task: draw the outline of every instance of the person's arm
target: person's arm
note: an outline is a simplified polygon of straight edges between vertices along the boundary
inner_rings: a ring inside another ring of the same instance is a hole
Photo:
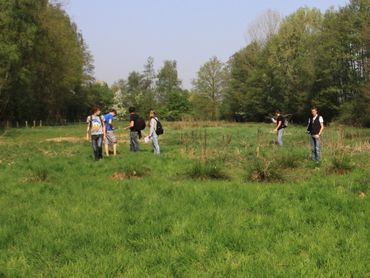
[[[321,136],[322,132],[323,134],[324,127],[324,123],[322,119],[320,119],[320,130],[318,135]]]
[[[134,127],[134,122],[132,119],[127,127],[125,127],[125,129],[129,129]]]
[[[280,120],[279,119],[277,126],[274,131],[277,132],[281,125],[282,125],[282,121]]]
[[[86,138],[88,141],[89,139],[90,132],[91,126],[90,121],[92,120],[88,118],[87,123]]]
[[[111,119],[109,119],[108,124],[113,128],[111,129],[115,129],[113,127],[113,120]]]
[[[106,128],[105,121],[102,121],[103,135],[104,139],[106,136]]]

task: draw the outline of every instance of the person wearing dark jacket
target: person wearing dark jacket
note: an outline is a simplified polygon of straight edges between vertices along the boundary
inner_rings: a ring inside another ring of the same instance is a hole
[[[320,162],[321,156],[320,158],[321,153],[320,144],[320,138],[323,132],[324,128],[324,122],[323,117],[318,114],[318,110],[316,107],[312,107],[311,110],[311,116],[308,121],[307,131],[310,136],[311,150],[311,156],[312,160],[318,163]]]
[[[129,110],[130,116],[130,120],[129,125],[124,129],[130,129],[130,151],[133,152],[138,152],[139,150],[139,144],[138,139],[139,141],[140,132],[137,127],[137,122],[139,118],[139,116],[134,112],[136,111],[135,107],[130,107]]]

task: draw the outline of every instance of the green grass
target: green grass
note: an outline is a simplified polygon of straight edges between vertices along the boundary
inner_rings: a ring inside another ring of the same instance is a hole
[[[280,148],[274,144],[275,134],[270,133],[271,126],[262,124],[186,123],[165,124],[166,134],[160,137],[162,154],[159,158],[151,154],[151,145],[142,145],[142,153],[134,154],[128,152],[127,136],[121,136],[119,155],[94,163],[90,144],[83,140],[84,126],[50,127],[31,129],[13,129],[0,132],[0,277],[257,277],[370,277],[369,263],[370,259],[370,203],[368,194],[370,185],[370,130],[328,126],[322,140],[322,162],[319,166],[309,160],[309,142],[302,127],[289,125],[284,138],[285,146]],[[250,169],[262,169],[273,175],[276,171],[281,178],[247,180]]]

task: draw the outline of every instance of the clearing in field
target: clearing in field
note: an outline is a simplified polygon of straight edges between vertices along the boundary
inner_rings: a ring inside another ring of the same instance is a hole
[[[285,134],[285,147],[279,148],[275,143],[275,134],[271,133],[272,126],[261,124],[229,124],[217,122],[213,123],[166,123],[166,135],[159,137],[163,155],[156,157],[151,153],[151,146],[142,144],[142,151],[138,154],[129,153],[126,142],[119,144],[119,155],[94,163],[89,143],[83,140],[85,126],[48,127],[29,129],[9,129],[0,138],[0,277],[56,276],[60,277],[101,276],[144,277],[148,276],[211,277],[369,277],[369,237],[370,135],[369,129],[329,127],[325,130],[322,146],[322,163],[318,166],[309,160],[309,142],[304,128],[290,125]],[[120,133],[121,140],[129,135]]]

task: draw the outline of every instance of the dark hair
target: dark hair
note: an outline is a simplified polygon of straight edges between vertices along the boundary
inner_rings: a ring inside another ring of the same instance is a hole
[[[281,112],[278,108],[275,112],[277,114],[281,114]]]
[[[311,110],[314,110],[318,111],[318,108],[316,106],[313,106],[312,105]]]
[[[91,110],[91,113],[94,114],[99,110],[101,110],[101,108],[99,106],[95,105],[94,105]]]
[[[115,109],[111,109],[110,112],[115,114],[116,115],[117,115],[117,111]]]
[[[134,108],[136,107],[129,107],[129,113],[134,113],[136,109]]]

